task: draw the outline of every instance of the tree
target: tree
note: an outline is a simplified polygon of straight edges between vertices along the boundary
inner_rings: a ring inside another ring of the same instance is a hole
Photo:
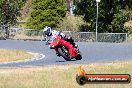
[[[0,22],[5,25],[7,25],[5,24],[15,25],[17,21],[17,16],[21,15],[20,14],[20,10],[26,0],[0,0],[0,8],[1,6],[0,11]]]
[[[8,29],[10,25],[15,25],[17,22],[17,18],[20,14],[20,10],[26,0],[0,0],[0,26],[4,32],[4,33],[6,36],[4,37],[8,38],[9,36],[9,30]]]
[[[85,22],[84,22],[82,17],[78,16],[80,17],[76,16],[67,16],[67,18],[66,16],[61,24],[61,27],[60,28],[64,31],[75,31],[73,32],[80,31],[78,30],[80,25],[85,24]]]
[[[129,0],[101,0],[101,2],[99,4],[99,10],[98,27],[98,32],[126,32],[126,30],[124,28],[123,24],[127,21],[129,20],[127,19],[126,19],[130,13],[129,12],[131,7],[129,2],[131,1]],[[87,22],[88,22],[89,25],[85,26],[85,27],[90,29],[87,29],[95,32],[95,28],[96,16],[96,0],[77,0],[79,1],[74,0],[74,4],[76,5],[76,8],[74,12],[77,15],[83,15],[84,20]],[[125,9],[128,8],[130,9]],[[84,28],[83,26],[82,28]]]
[[[57,28],[62,20],[66,13],[66,8],[65,4],[63,0],[34,0],[32,3],[32,11],[30,15],[30,17],[27,23],[27,27],[29,28],[36,29],[43,29],[43,27],[47,25],[47,26],[51,26],[53,28]]]
[[[0,0],[0,23],[1,25],[2,17],[2,8],[3,0]]]

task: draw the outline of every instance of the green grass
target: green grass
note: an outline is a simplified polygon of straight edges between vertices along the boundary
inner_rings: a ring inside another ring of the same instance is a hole
[[[67,65],[57,66],[53,65],[55,66],[36,67],[22,68],[4,69],[0,69],[0,88],[130,88],[132,87],[132,83],[126,84],[86,84],[83,86],[78,85],[75,78],[77,73],[77,68],[81,65]],[[109,73],[118,74],[122,73],[123,74],[128,74],[132,75],[132,61],[127,61],[123,62],[111,63],[93,64],[83,65],[82,66],[86,71],[86,73],[93,74],[105,74]]]
[[[5,62],[16,61],[21,60],[28,59],[32,58],[32,55],[24,51],[16,50],[10,50],[4,49],[0,49],[0,62]]]

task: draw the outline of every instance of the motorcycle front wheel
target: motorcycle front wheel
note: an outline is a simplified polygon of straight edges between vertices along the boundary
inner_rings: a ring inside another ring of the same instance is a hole
[[[67,50],[63,45],[63,47],[59,47],[58,50],[59,54],[67,61],[71,61],[70,56],[68,52],[68,48]]]

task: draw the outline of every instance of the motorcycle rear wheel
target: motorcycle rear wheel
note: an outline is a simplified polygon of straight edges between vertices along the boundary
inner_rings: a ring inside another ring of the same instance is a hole
[[[69,51],[65,48],[65,51],[64,49],[63,47],[59,47],[58,50],[59,54],[67,61],[71,61],[70,56],[69,58],[69,53],[67,53]],[[65,52],[66,49],[68,51],[66,52]],[[66,56],[66,54],[67,54],[67,55]]]
[[[78,50],[78,55],[74,58],[77,60],[81,60],[82,58],[81,52],[79,51]]]

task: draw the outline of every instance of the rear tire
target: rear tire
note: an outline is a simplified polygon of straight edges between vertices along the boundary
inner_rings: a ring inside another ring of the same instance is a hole
[[[65,54],[67,52],[64,51],[62,47],[59,47],[58,50],[59,54],[67,61],[71,61],[70,57],[68,57],[70,56]],[[67,49],[67,51],[68,51],[68,50]],[[64,53],[64,52],[65,52],[65,53]]]

